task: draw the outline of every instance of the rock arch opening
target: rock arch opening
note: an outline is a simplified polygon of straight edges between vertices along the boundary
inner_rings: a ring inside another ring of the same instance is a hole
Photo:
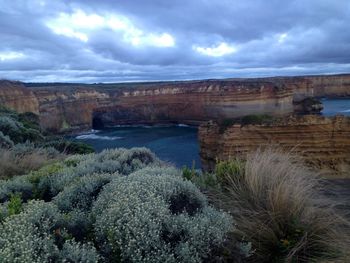
[[[103,123],[102,116],[99,114],[93,113],[92,120],[92,129],[98,130],[101,129],[105,128],[104,121]]]

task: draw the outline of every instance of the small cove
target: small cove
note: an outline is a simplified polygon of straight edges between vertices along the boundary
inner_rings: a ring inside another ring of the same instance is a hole
[[[159,158],[180,168],[184,166],[192,167],[193,164],[197,169],[201,168],[199,152],[199,146],[197,136],[197,128],[184,125],[162,125],[156,126],[138,125],[130,126],[116,126],[97,131],[93,131],[85,133],[72,137],[72,139],[84,142],[92,145],[97,152],[107,149],[122,147],[126,148],[139,147],[145,147],[151,149]],[[324,105],[324,109],[322,113],[325,116],[332,116],[339,114],[350,116],[350,99],[321,99]]]

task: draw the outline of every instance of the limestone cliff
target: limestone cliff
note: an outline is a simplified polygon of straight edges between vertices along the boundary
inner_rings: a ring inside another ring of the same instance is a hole
[[[330,76],[284,77],[249,79],[235,79],[142,83],[114,84],[26,84],[26,88],[21,82],[0,81],[0,103],[21,112],[29,111],[39,114],[42,129],[57,132],[62,132],[84,130],[97,126],[137,123],[154,123],[167,122],[197,124],[210,120],[217,120],[238,117],[251,114],[285,115],[293,112],[308,113],[318,112],[323,107],[318,103],[311,104],[308,98],[325,96],[330,97],[350,96],[350,75],[336,75]]]
[[[222,119],[257,113],[263,113],[275,115],[281,115],[293,112],[293,90],[287,86],[279,86],[272,82],[266,82],[216,81],[194,81],[190,82],[160,83],[154,84],[135,84],[124,87],[114,87],[110,85],[94,86],[95,85],[79,86],[32,88],[40,104],[40,117],[43,128],[54,131],[71,130],[78,130],[91,128],[93,123],[103,125],[127,124],[132,123],[152,123],[169,122],[194,124],[203,122],[212,119]]]
[[[304,159],[306,163],[314,167],[327,169],[341,173],[346,176],[350,176],[350,117],[338,116],[329,118],[313,115],[305,116],[293,116],[277,119],[272,123],[257,125],[245,125],[237,124],[227,127],[222,127],[216,122],[209,122],[200,126],[199,131],[200,155],[201,155],[202,165],[205,170],[212,170],[215,166],[216,160],[226,160],[230,158],[240,157],[243,158],[248,153],[255,150],[260,147],[265,147],[271,145],[277,146],[287,151],[291,150],[296,153]]]
[[[346,74],[340,75],[318,76],[311,76],[306,78],[311,81],[312,93],[308,95],[315,97],[324,97],[333,98],[346,97],[350,97],[350,75]]]
[[[33,93],[28,89],[20,82],[15,82],[3,80],[0,80],[0,104],[9,108],[15,110],[20,113],[27,112],[32,112],[38,114],[39,112],[39,104],[37,99]]]

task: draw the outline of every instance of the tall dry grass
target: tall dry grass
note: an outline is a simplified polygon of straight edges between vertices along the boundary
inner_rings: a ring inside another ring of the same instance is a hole
[[[350,247],[349,223],[334,210],[329,200],[321,195],[319,189],[320,185],[316,175],[305,167],[293,157],[278,150],[266,149],[257,151],[249,156],[243,165],[236,161],[223,164],[217,170],[217,175],[224,184],[223,191],[214,195],[217,204],[232,214],[237,223],[237,230],[234,234],[243,238],[252,244],[252,252],[251,261],[260,262],[308,262],[332,259],[337,259],[341,262],[350,262],[347,251]]]
[[[0,148],[0,179],[6,179],[17,175],[21,175],[29,173],[30,171],[37,170],[43,166],[55,161],[62,159],[62,155],[57,153],[53,153],[52,151],[41,148],[34,148],[30,151],[18,152],[18,150],[11,148],[10,149]]]

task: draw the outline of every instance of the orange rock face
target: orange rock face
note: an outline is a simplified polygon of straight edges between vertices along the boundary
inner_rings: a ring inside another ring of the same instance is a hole
[[[70,130],[78,130],[91,128],[94,120],[107,125],[138,123],[150,123],[173,122],[194,124],[203,122],[212,119],[222,119],[257,113],[263,113],[275,115],[281,115],[293,112],[293,90],[287,86],[280,87],[271,82],[208,81],[199,81],[197,82],[186,82],[139,85],[121,88],[104,85],[99,87],[87,86],[52,88],[48,87],[32,89],[40,104],[40,115],[41,123],[44,129],[55,131]]]
[[[34,94],[21,83],[19,82],[13,82],[4,80],[0,80],[0,105],[6,106],[8,108],[15,110],[20,113],[27,112],[31,112],[39,114],[39,104],[37,99]]]
[[[345,75],[323,76],[315,76],[307,77],[307,79],[311,81],[312,90],[312,94],[310,94],[311,96],[322,97],[332,97],[336,98],[341,97],[350,97],[350,75],[347,75],[343,74]]]
[[[243,126],[237,124],[224,128],[219,126],[216,122],[210,122],[200,126],[199,131],[200,154],[204,170],[212,170],[215,166],[216,160],[226,160],[237,157],[243,158],[248,153],[255,150],[260,147],[273,146],[280,147],[287,151],[293,151],[303,158],[307,164],[313,167],[329,170],[334,174],[345,176],[350,176],[350,117],[340,116],[329,118],[313,115],[299,117],[291,116],[281,119],[272,124],[258,125],[247,125]]]

